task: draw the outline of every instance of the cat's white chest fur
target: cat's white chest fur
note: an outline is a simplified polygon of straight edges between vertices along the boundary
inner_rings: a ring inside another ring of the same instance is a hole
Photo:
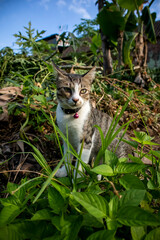
[[[86,121],[91,108],[90,107],[89,101],[85,103],[79,111],[78,113],[79,117],[78,118],[74,118],[74,114],[65,114],[61,108],[59,103],[56,111],[56,115],[58,126],[63,133],[63,134],[67,135],[66,133],[68,129],[68,132],[69,140],[73,147],[77,149],[79,146],[81,137],[83,133],[83,128],[85,121]]]

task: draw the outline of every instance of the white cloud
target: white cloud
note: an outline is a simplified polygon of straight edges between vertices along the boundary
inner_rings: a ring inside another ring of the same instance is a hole
[[[40,3],[41,6],[45,8],[45,10],[48,10],[48,5],[50,1],[51,0],[41,0]]]
[[[70,5],[69,8],[69,10],[73,10],[75,13],[80,14],[82,18],[90,19],[92,17],[90,15],[85,8],[81,7],[77,7],[73,5]]]
[[[79,4],[80,5],[86,5],[84,6],[89,7],[91,4],[92,3],[94,2],[95,4],[95,0],[72,0],[72,3],[75,5]]]
[[[69,10],[70,10],[80,15],[81,15],[82,18],[90,19],[92,17],[90,15],[85,8],[79,5],[80,6],[77,6],[72,4],[69,6]]]
[[[56,4],[57,6],[62,7],[66,5],[66,2],[63,0],[58,0]]]

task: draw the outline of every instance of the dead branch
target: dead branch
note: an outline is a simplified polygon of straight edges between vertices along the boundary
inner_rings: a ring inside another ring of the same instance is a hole
[[[85,66],[71,65],[63,65],[58,67],[61,67],[59,68],[66,69],[76,69],[85,70],[89,70],[93,68],[93,66]],[[96,67],[96,71],[102,71],[103,69],[103,67],[97,66]]]
[[[122,196],[118,194],[120,193],[117,191],[113,182],[106,179],[104,180],[107,182],[112,186],[114,194],[120,199]]]

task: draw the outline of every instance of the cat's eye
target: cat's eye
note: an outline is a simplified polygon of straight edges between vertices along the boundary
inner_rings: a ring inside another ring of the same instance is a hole
[[[80,94],[84,94],[87,93],[87,89],[81,89]]]
[[[72,92],[70,88],[66,87],[62,88],[64,89],[64,91],[71,94]]]

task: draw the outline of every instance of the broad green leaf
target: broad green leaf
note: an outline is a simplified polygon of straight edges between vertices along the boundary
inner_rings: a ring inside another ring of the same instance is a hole
[[[22,180],[22,184],[21,185],[17,185],[19,186],[13,191],[15,192],[12,192],[13,196],[22,189],[23,189],[23,192],[24,190],[26,195],[26,190],[30,190],[31,188],[33,189],[34,187],[35,191],[34,190],[35,194],[38,189],[38,187],[36,190],[35,186],[39,185],[43,180],[43,178],[41,177],[36,177],[31,179],[30,179],[24,182]],[[27,198],[29,200],[32,196],[32,194],[29,194],[26,198],[25,196],[25,201],[21,202],[23,203],[23,205],[27,202]],[[10,198],[9,196],[8,199]]]
[[[52,217],[51,222],[52,220],[52,223],[57,229],[59,232],[61,230],[60,219],[61,221],[61,216],[59,215],[57,216]]]
[[[18,201],[17,200],[14,196],[9,196],[6,198],[1,198],[0,201],[1,204],[6,207],[6,206],[15,205],[19,207],[21,206],[21,203]]]
[[[108,211],[108,204],[106,200],[101,196],[96,195],[91,193],[87,193],[83,192],[81,193],[75,192],[77,193],[72,193],[71,196],[72,197],[80,204],[92,215],[97,218],[105,218]]]
[[[119,200],[117,196],[115,196],[110,200],[109,205],[109,217],[112,218],[116,218],[114,217],[118,214],[117,213],[119,206]]]
[[[131,146],[137,149],[138,147],[138,143],[135,141],[131,141],[124,139],[121,140],[124,142],[125,142]]]
[[[51,211],[48,209],[42,209],[38,211],[33,215],[34,216],[30,219],[33,221],[46,220],[50,220],[52,217]]]
[[[137,18],[134,11],[128,11],[126,15],[125,16],[126,23],[125,27],[125,31],[130,32],[136,31],[135,30],[137,27]]]
[[[147,190],[134,189],[130,189],[130,190],[123,192],[122,197],[120,200],[120,205],[123,209],[124,206],[138,206],[140,203],[144,198],[146,191]]]
[[[152,43],[156,43],[156,36],[154,27],[154,23],[156,15],[154,14],[150,14],[150,10],[148,6],[146,6],[142,11],[142,15],[141,17],[144,22],[145,26],[146,24],[145,32],[148,37],[148,38]]]
[[[131,70],[132,68],[132,66],[131,53],[130,54],[131,50],[132,44],[138,33],[134,32],[125,32],[125,35],[123,49],[123,59],[124,63],[130,67]]]
[[[96,55],[97,55],[97,51],[101,46],[102,43],[100,34],[98,33],[99,34],[95,34],[92,39],[91,46],[90,48],[92,52]]]
[[[138,177],[134,175],[127,174],[125,175],[119,179],[120,184],[127,190],[132,189],[143,189],[144,191],[145,187],[143,183]]]
[[[106,219],[107,229],[110,230],[115,230],[115,232],[120,225],[116,218],[108,218]]]
[[[15,230],[16,229],[11,227],[14,225],[8,225],[10,226],[0,227],[0,240],[22,240],[25,238],[23,238],[21,233]]]
[[[133,133],[134,131],[135,136],[139,141],[139,142],[143,143],[143,141],[151,141],[153,138],[147,135],[147,133],[140,131],[135,131],[134,129]]]
[[[55,229],[53,225],[48,223],[47,221],[29,221],[25,220],[27,221],[21,221],[23,222],[19,223],[10,224],[4,228],[1,228],[0,233],[0,240],[18,240],[35,239],[43,239],[48,236],[48,232],[49,234],[53,234],[55,231]]]
[[[102,230],[97,232],[96,232],[90,235],[87,239],[88,240],[106,240],[104,239],[109,240],[114,240],[115,238],[114,239],[115,231],[106,230]]]
[[[149,179],[147,183],[147,185],[148,189],[149,189],[153,190],[157,188],[157,187],[153,181],[154,180]]]
[[[76,215],[74,216],[70,216],[66,218],[68,219],[63,219],[63,216],[60,223],[61,225],[61,234],[64,240],[76,240],[77,238],[77,236],[82,224],[83,218],[81,215],[77,216]]]
[[[108,8],[109,7],[104,7],[98,14],[97,16],[98,22],[99,23],[101,28],[103,32],[110,40],[117,41],[117,39],[119,31],[124,30],[125,26],[125,20],[123,16],[122,15],[121,11],[115,7],[111,6]],[[111,24],[108,24],[109,23]]]
[[[145,225],[152,226],[158,226],[160,223],[158,218],[154,215],[138,207],[134,206],[127,206],[125,207],[124,207],[119,210],[117,216],[118,214],[117,220],[124,225],[129,226],[147,226]]]
[[[0,213],[0,225],[1,227],[6,225],[10,223],[20,214],[22,210],[20,210],[18,206],[14,205],[11,205],[3,207]]]
[[[118,0],[118,2],[121,7],[129,10],[132,11],[136,10],[136,5],[139,6],[143,3],[143,0]]]
[[[145,240],[159,240],[160,238],[160,228],[157,228],[153,230],[149,232],[149,233],[145,238]]]
[[[93,172],[97,174],[100,174],[104,176],[114,176],[114,173],[112,169],[109,165],[103,164],[101,165],[100,165],[90,170]]]
[[[53,212],[57,214],[58,214],[63,210],[64,206],[65,203],[63,198],[59,192],[54,188],[53,187],[49,187],[48,192],[48,198],[49,204],[52,209]]]
[[[19,191],[14,191],[20,186],[17,184],[8,182],[7,186],[7,190],[10,194],[14,194],[12,195],[17,199],[17,203],[22,202],[23,202],[25,197],[26,191],[26,187],[24,187],[18,190]]]
[[[51,181],[51,185],[60,193],[64,200],[65,199],[66,199],[70,193],[70,192],[69,188],[65,187],[66,186],[61,185],[58,183],[54,181]]]
[[[128,156],[132,162],[136,163],[141,164],[143,163],[141,159],[138,157],[133,156],[132,154],[128,154]]]
[[[116,169],[115,168],[115,173],[120,174],[127,173],[131,173],[135,172],[140,171],[145,168],[147,167],[143,164],[131,163],[119,163]]]
[[[151,145],[155,146],[153,145],[158,146],[160,145],[160,144],[149,141],[143,141],[144,146],[145,145],[148,145],[153,146]]]
[[[111,167],[113,170],[116,165],[118,161],[118,158],[116,154],[108,150],[105,150],[105,163]]]
[[[84,227],[89,226],[95,228],[103,228],[104,224],[103,226],[103,221],[98,221],[97,218],[96,218],[92,215],[88,214],[90,213],[85,213],[83,216],[83,221],[82,226],[86,226]]]
[[[146,234],[146,232],[143,226],[135,226],[131,227],[131,233],[133,240],[143,240]]]
[[[126,157],[121,157],[123,158],[119,158],[118,161],[119,163],[126,162],[124,163],[128,162],[128,158]]]

